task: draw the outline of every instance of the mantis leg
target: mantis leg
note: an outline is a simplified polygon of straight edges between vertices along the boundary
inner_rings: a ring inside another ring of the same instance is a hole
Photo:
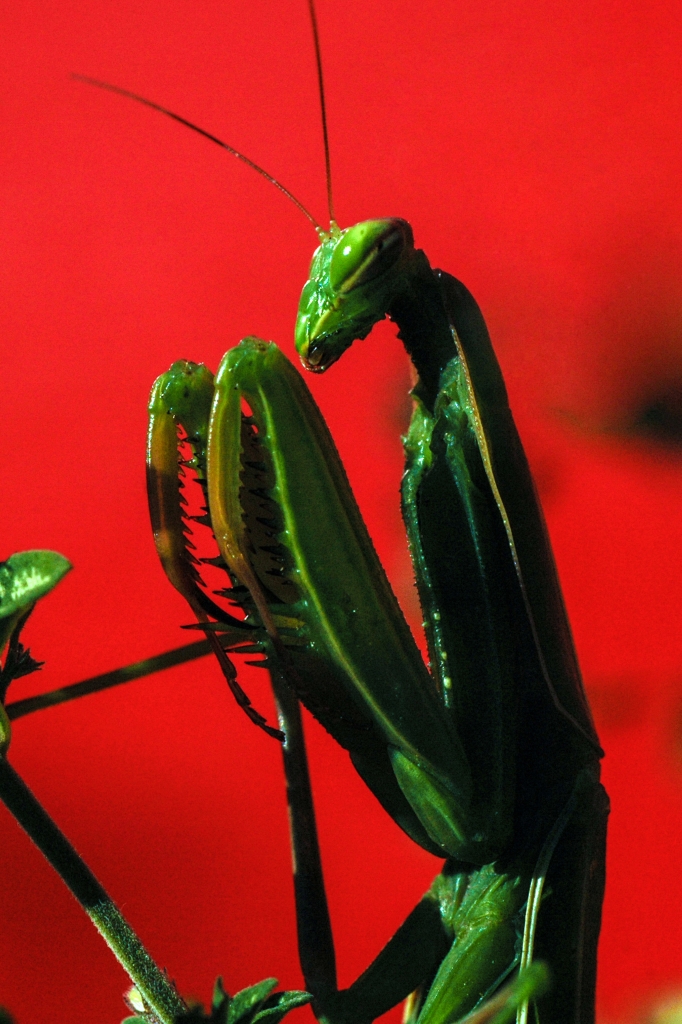
[[[285,736],[282,750],[289,816],[298,939],[299,958],[307,990],[318,998],[337,991],[334,944],[323,875],[300,705],[297,698],[283,676],[275,667],[271,665],[271,677],[280,727]]]
[[[289,814],[299,955],[306,987],[315,997],[314,1009],[321,1020],[336,1024],[370,1022],[403,1000],[426,979],[433,976],[451,944],[452,934],[443,921],[439,897],[447,883],[434,884],[372,964],[349,989],[341,992],[337,988],[334,944],[324,882],[300,707],[283,674],[271,664],[271,676],[278,712],[279,725],[286,737],[283,747],[283,761]],[[450,891],[463,888],[466,875],[447,885]]]
[[[315,995],[314,1010],[324,1024],[368,1024],[421,987],[429,992],[418,1019],[421,1024],[448,1024],[475,1007],[509,975],[519,960],[515,951],[521,910],[528,890],[527,879],[498,872],[493,864],[472,872],[458,871],[456,865],[448,861],[426,894],[366,971],[347,990],[337,990],[333,940],[326,898],[299,705],[281,675],[273,671],[273,682],[278,708],[279,723],[286,736],[283,752],[289,810],[300,960],[307,988]]]

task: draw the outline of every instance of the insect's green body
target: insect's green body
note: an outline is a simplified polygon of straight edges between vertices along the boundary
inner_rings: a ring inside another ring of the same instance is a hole
[[[432,888],[369,970],[347,992],[315,991],[319,1014],[331,1024],[364,1024],[421,987],[412,1017],[421,1024],[451,1024],[497,988],[513,969],[539,955],[549,963],[555,985],[539,1006],[546,1024],[589,1024],[593,1019],[594,967],[602,891],[606,800],[598,781],[600,752],[583,691],[542,516],[482,316],[473,298],[458,281],[431,268],[404,220],[371,221],[324,237],[302,296],[295,343],[305,365],[320,372],[387,314],[394,320],[418,374],[414,414],[405,442],[407,463],[403,486],[403,511],[426,625],[431,674],[426,669],[381,568],[325,424],[299,374],[273,345],[249,338],[227,354],[216,377],[208,430],[196,426],[196,407],[208,405],[182,383],[199,377],[191,364],[178,364],[154,388],[150,434],[152,518],[165,567],[200,617],[222,615],[207,606],[186,550],[181,513],[163,511],[178,484],[168,441],[170,417],[190,434],[196,467],[208,491],[209,519],[247,622],[224,622],[230,644],[265,651],[271,664],[338,742],[348,749],[356,768],[391,816],[420,846],[449,858]]]
[[[394,321],[417,372],[415,409],[405,442],[407,464],[403,484],[403,511],[425,622],[432,672],[464,746],[473,784],[472,805],[486,807],[491,819],[488,834],[499,870],[527,879],[536,875],[548,835],[570,801],[575,802],[549,863],[549,886],[555,888],[554,913],[540,914],[535,954],[546,957],[555,973],[555,985],[545,1004],[549,1021],[583,1022],[593,1019],[594,968],[603,884],[603,849],[608,802],[598,779],[601,752],[583,690],[545,525],[526,459],[509,408],[505,386],[480,309],[466,288],[450,275],[432,270],[424,253],[414,249],[411,228],[402,220],[364,222],[344,232],[332,231],[313,258],[309,283],[303,289],[296,334],[298,352],[310,369],[324,370],[386,314]],[[432,997],[422,1011],[431,1024]],[[557,913],[562,885],[567,899]],[[419,802],[418,779],[411,797]]]

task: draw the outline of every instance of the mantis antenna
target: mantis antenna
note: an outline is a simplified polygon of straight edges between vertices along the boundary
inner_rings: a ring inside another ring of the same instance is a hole
[[[172,111],[134,92],[88,76],[75,73],[70,76],[75,80],[106,90],[133,100],[170,118],[194,131],[225,150],[263,177],[277,188],[303,213],[316,229],[319,235],[327,235],[325,231],[299,199],[277,179],[250,158],[212,134]],[[313,35],[316,62],[324,147],[328,208],[331,226],[335,224],[332,189],[330,151],[320,42],[314,0],[308,0],[308,5]]]
[[[323,74],[320,42],[314,0],[308,0],[308,4],[313,34],[316,60],[318,83],[325,158],[325,165],[329,216],[331,225],[335,223],[335,217],[333,205],[331,169],[330,153]]]
[[[70,76],[76,80],[114,93],[131,99],[168,117],[189,128],[224,149],[262,176],[282,192],[307,218],[314,226],[319,234],[327,234],[321,226],[303,204],[283,184],[248,157],[202,128],[170,110],[134,92],[94,78],[74,73]],[[329,164],[323,95],[322,95],[325,148],[327,155],[327,169]],[[332,196],[329,181],[329,170],[327,170],[328,180],[328,195]],[[315,28],[315,37],[317,46],[317,37]],[[319,71],[321,85],[321,67]]]

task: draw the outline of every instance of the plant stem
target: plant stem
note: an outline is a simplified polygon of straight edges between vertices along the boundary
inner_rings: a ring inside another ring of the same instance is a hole
[[[4,758],[0,758],[0,798],[57,872],[86,912],[134,983],[144,1002],[163,1024],[173,1024],[179,1013],[186,1012],[187,1007],[164,972],[157,966],[132,929],[94,875],[18,774]]]
[[[188,644],[131,664],[43,694],[8,703],[5,708],[8,718],[12,721],[38,710],[54,706],[134,680],[207,655],[213,651],[212,643],[207,639]]]

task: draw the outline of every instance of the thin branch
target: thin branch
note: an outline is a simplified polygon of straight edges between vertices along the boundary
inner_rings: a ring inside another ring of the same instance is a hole
[[[5,706],[9,720],[14,720],[36,711],[51,707],[137,679],[205,656],[213,651],[212,641],[206,639],[182,646],[163,653],[131,664],[40,695],[11,702]]]

